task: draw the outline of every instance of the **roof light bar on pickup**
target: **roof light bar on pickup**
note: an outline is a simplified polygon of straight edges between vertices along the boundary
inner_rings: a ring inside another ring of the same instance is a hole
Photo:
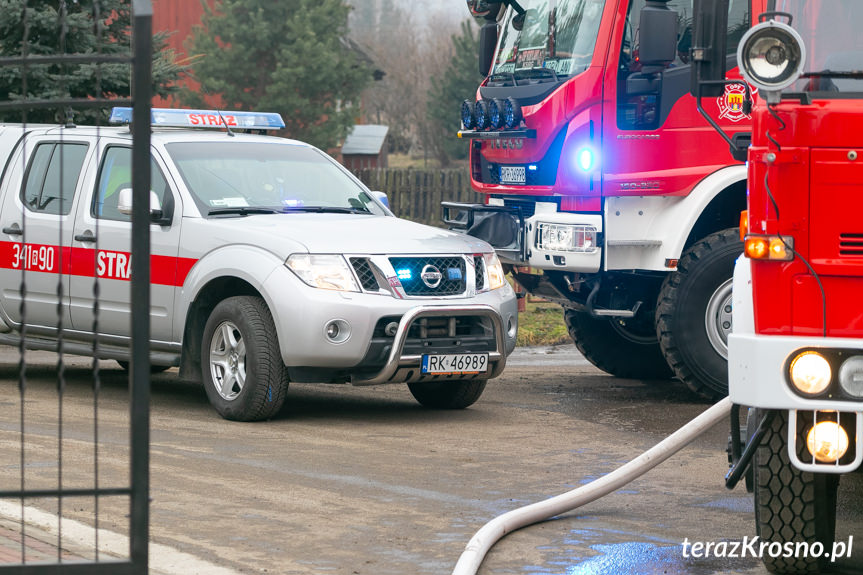
[[[153,108],[151,112],[151,122],[152,126],[172,127],[225,128],[263,130],[280,129],[286,127],[280,113],[267,113],[236,111],[198,110]],[[113,124],[132,124],[132,108],[126,107],[114,107],[112,111],[109,122]]]

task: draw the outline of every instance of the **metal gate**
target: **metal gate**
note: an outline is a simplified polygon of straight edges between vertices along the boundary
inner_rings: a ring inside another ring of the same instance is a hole
[[[6,344],[12,336],[18,341],[17,368],[0,375],[0,385],[6,392],[0,400],[0,471],[0,546],[0,574],[32,575],[119,574],[144,575],[148,572],[150,367],[149,362],[150,257],[149,201],[150,179],[150,114],[152,63],[152,9],[151,0],[130,0],[120,6],[131,15],[129,50],[103,52],[102,30],[118,21],[118,0],[20,0],[6,3],[4,10],[21,9],[23,39],[20,54],[0,57],[0,78],[21,78],[20,98],[0,101],[0,112],[21,112],[21,123],[26,129],[28,114],[46,110],[88,110],[124,105],[133,105],[133,125],[147,128],[133,130],[132,171],[133,198],[131,264],[132,323],[131,362],[129,368],[129,416],[119,442],[100,426],[99,397],[103,393],[98,360],[87,361],[92,398],[92,412],[85,425],[64,412],[69,356],[63,354],[63,315],[65,259],[72,256],[58,249],[56,338],[40,339],[26,330],[28,305],[34,301],[28,289],[39,271],[21,264],[20,285],[0,285],[1,290],[19,292],[21,329],[4,334]],[[32,403],[46,401],[31,390],[34,349],[55,353],[56,384],[47,387],[57,405],[50,418],[33,418]],[[66,48],[73,8],[78,19],[86,9],[92,17],[95,50],[71,54]],[[30,51],[30,36],[47,10],[56,10],[56,51]],[[131,86],[129,97],[103,92],[102,73],[120,66],[128,67]],[[0,244],[17,244],[27,260],[38,247],[27,243],[27,215],[22,202],[20,229],[3,229]],[[72,70],[94,74],[92,94],[63,92],[64,77]],[[49,69],[58,88],[51,97],[28,93],[28,81]],[[98,273],[93,273],[93,355],[98,356],[99,286]],[[116,531],[120,531],[123,553],[107,552],[106,539]],[[48,462],[32,455],[49,443],[57,456]],[[117,457],[122,459],[120,479],[105,471],[109,462],[116,467]],[[61,205],[65,193],[63,176],[59,176]],[[61,151],[59,174],[64,173]],[[57,218],[62,236],[63,218]],[[7,158],[0,158],[1,170]]]

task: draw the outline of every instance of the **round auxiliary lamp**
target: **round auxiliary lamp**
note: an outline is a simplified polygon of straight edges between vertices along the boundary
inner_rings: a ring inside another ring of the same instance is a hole
[[[745,33],[738,46],[737,58],[742,76],[750,84],[758,88],[763,94],[768,103],[777,103],[780,98],[780,92],[791,85],[801,76],[806,58],[805,45],[799,33],[789,25],[775,20],[768,20],[755,26]]]

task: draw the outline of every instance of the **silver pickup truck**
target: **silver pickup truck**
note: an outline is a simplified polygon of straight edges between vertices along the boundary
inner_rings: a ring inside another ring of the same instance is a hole
[[[153,110],[151,174],[151,361],[155,371],[178,365],[180,378],[202,382],[211,403],[224,418],[246,421],[270,418],[283,406],[289,381],[370,384],[405,383],[421,405],[436,408],[465,408],[479,399],[487,380],[499,375],[514,347],[517,328],[517,300],[491,247],[480,240],[395,218],[384,201],[323,152],[305,143],[240,131],[279,127],[279,115],[181,110]],[[0,161],[4,161],[0,192],[0,343],[19,345],[23,324],[27,348],[57,350],[61,332],[64,352],[113,359],[128,369],[130,337],[131,135],[128,126],[79,127],[0,125]],[[122,125],[130,119],[130,110],[116,109],[111,120]],[[232,129],[202,130],[227,125]]]

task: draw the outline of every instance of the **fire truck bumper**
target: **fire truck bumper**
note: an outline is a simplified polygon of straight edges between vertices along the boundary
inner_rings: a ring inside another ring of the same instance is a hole
[[[735,404],[763,409],[788,410],[789,457],[796,468],[824,473],[845,473],[857,469],[863,461],[863,340],[854,338],[824,338],[743,334],[730,334],[729,339],[729,396]],[[806,447],[813,427],[822,423],[832,426],[838,443],[845,444],[844,455],[834,461],[817,461]],[[794,384],[795,379],[803,388],[817,380],[824,389],[815,393],[807,393]]]
[[[603,219],[601,215],[572,212],[557,212],[553,203],[537,203],[537,213],[527,217],[519,207],[476,204],[464,204],[443,202],[443,222],[455,230],[462,230],[491,244],[501,259],[507,263],[568,272],[593,273],[600,271],[602,258]]]

